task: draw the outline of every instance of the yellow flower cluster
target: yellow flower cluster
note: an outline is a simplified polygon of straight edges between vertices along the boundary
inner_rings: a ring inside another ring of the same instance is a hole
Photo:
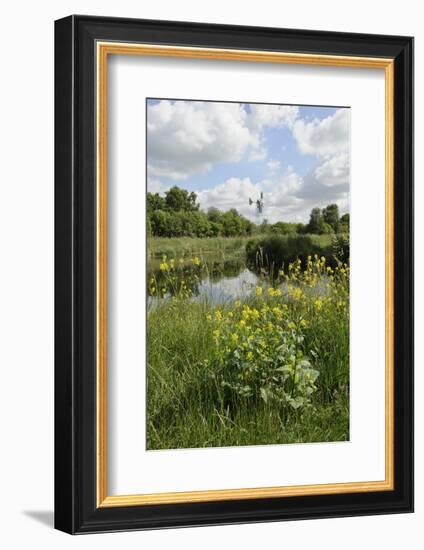
[[[150,277],[148,284],[148,291],[150,296],[154,296],[163,297],[168,294],[175,299],[186,299],[191,297],[193,293],[193,289],[199,280],[199,270],[204,267],[201,259],[197,255],[189,260],[182,257],[178,259],[174,258],[168,258],[167,255],[163,255],[159,267],[159,272],[154,277]]]

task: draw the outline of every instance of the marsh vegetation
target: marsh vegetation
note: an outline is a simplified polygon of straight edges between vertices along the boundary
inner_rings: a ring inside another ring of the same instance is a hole
[[[349,268],[346,259],[347,237],[325,236],[274,236],[246,239],[238,238],[192,239],[149,239],[148,304],[147,344],[148,348],[147,449],[158,449],[331,441],[349,439]]]

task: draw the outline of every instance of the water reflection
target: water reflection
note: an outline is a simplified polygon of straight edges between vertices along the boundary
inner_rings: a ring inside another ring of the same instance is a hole
[[[149,263],[147,291],[148,297],[148,303],[154,303],[171,297],[175,295],[184,295],[194,300],[198,300],[206,298],[215,303],[220,303],[248,296],[258,280],[258,276],[247,268],[244,259],[237,258],[231,260],[202,262],[198,265],[192,261],[183,264],[177,263],[162,265],[156,261]]]
[[[194,299],[200,299],[206,297],[215,304],[219,304],[233,300],[247,297],[255,287],[258,280],[258,276],[245,267],[237,276],[233,277],[223,276],[219,280],[208,277],[204,280],[202,280],[198,288],[198,292]]]
[[[170,298],[175,295],[196,301],[206,299],[215,304],[221,304],[238,299],[246,298],[254,292],[256,285],[266,286],[270,284],[268,277],[263,277],[247,267],[245,261],[238,258],[233,260],[220,261],[213,261],[197,264],[192,261],[188,263],[167,265],[167,269],[161,269],[158,262],[149,265],[147,291],[148,306],[158,305],[162,301]],[[310,292],[321,295],[326,293],[328,280],[325,276]],[[278,285],[283,292],[287,292],[287,282],[280,281]]]

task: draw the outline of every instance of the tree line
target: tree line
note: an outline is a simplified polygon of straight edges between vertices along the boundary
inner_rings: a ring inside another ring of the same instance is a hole
[[[349,214],[339,215],[339,210],[337,204],[331,204],[324,208],[313,208],[310,215],[309,224],[284,222],[282,221],[272,224],[265,220],[259,225],[253,223],[242,215],[234,208],[227,211],[222,211],[212,206],[205,212],[201,210],[195,193],[174,186],[162,196],[157,193],[147,193],[147,236],[168,237],[223,237],[250,236],[254,234],[304,234],[349,233]]]

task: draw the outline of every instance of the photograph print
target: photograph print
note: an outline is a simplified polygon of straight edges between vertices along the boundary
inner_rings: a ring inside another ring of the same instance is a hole
[[[147,450],[154,450],[332,442],[349,440],[349,275],[350,109],[346,107],[293,105],[149,98],[146,102],[147,190],[146,210],[147,320]]]

